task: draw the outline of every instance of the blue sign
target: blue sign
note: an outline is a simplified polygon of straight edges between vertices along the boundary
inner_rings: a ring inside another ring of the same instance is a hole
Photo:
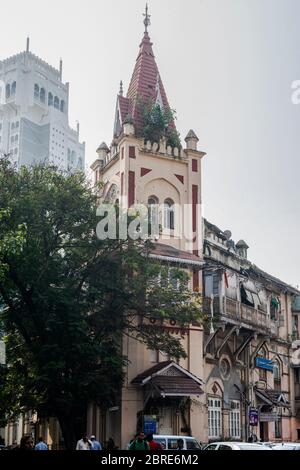
[[[157,423],[156,416],[152,416],[146,415],[148,416],[144,416],[144,433],[147,434],[156,434],[157,432]]]
[[[258,410],[254,408],[250,408],[249,413],[249,422],[250,426],[257,426],[258,424]]]
[[[273,364],[272,360],[267,359],[263,357],[257,356],[256,359],[256,367],[263,369],[268,370],[273,372]]]

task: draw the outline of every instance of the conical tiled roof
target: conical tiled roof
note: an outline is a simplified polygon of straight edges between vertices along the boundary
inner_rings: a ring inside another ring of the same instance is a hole
[[[127,115],[131,116],[134,122],[137,133],[140,134],[143,122],[140,113],[139,101],[150,103],[158,103],[161,107],[170,108],[166,94],[153,53],[151,40],[146,30],[143,36],[138,55],[126,97],[119,93],[117,97],[117,103],[114,130],[114,136],[118,136],[121,132],[124,121]],[[174,121],[169,126],[175,128]]]

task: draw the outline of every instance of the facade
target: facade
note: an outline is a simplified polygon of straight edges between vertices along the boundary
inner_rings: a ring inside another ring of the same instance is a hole
[[[149,207],[160,228],[159,238],[151,256],[166,265],[181,267],[189,273],[191,290],[201,290],[202,246],[201,187],[201,162],[205,154],[197,149],[198,138],[192,130],[187,136],[185,149],[173,147],[163,138],[158,142],[144,141],[142,123],[137,100],[142,99],[168,108],[168,99],[155,60],[148,32],[146,27],[126,97],[121,89],[117,99],[113,141],[110,148],[103,142],[97,150],[98,157],[91,167],[94,173],[94,183],[103,182],[100,196],[102,201],[118,202],[122,210],[138,203]],[[202,440],[203,416],[203,379],[202,344],[203,335],[202,328],[195,325],[182,332],[174,320],[171,324],[163,325],[181,337],[189,356],[178,364],[158,351],[151,351],[134,339],[124,339],[123,352],[129,358],[125,382],[117,404],[103,416],[95,406],[91,406],[88,415],[88,432],[95,434],[105,442],[112,435],[118,447],[124,448],[137,431],[146,427],[162,434],[193,434]],[[175,129],[173,121],[170,126]],[[184,228],[185,236],[181,236]]]
[[[60,62],[60,70],[56,69],[30,52],[28,38],[26,51],[0,61],[0,153],[9,155],[12,161],[17,167],[39,163],[47,163],[55,165],[59,170],[72,172],[77,170],[84,171],[85,163],[85,144],[79,142],[79,124],[76,131],[68,125],[69,91],[69,84],[62,81],[62,62]]]

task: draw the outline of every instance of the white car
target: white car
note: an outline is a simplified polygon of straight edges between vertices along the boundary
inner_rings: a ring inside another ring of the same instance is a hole
[[[272,447],[272,450],[300,450],[300,442],[296,443],[288,442],[283,442],[281,443],[276,445]]]
[[[257,451],[258,450],[266,450],[268,451],[273,450],[268,446],[256,443],[236,442],[227,441],[225,442],[217,442],[211,443],[204,447],[203,450],[246,450],[248,451],[253,450]]]
[[[191,450],[195,451],[197,450],[201,450],[201,446],[198,441],[194,438],[190,436],[174,435],[153,435],[153,437],[154,441],[158,442],[162,446],[164,450],[177,450],[178,448],[178,440],[182,440],[183,442],[183,450]]]

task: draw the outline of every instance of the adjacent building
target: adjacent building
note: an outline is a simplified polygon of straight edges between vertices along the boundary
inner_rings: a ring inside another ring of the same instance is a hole
[[[62,79],[62,60],[59,69],[53,67],[32,53],[29,49],[29,40],[28,38],[26,51],[0,61],[0,152],[10,156],[11,161],[18,167],[25,165],[29,166],[39,163],[51,164],[63,171],[85,171],[85,144],[79,142],[79,123],[76,130],[70,128],[68,120],[69,100],[69,83],[64,83]]]

